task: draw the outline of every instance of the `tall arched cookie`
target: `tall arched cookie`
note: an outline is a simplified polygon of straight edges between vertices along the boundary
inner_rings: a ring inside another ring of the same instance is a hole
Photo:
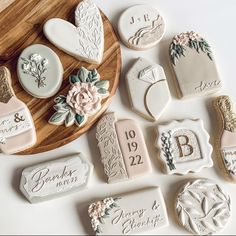
[[[173,67],[178,83],[180,92],[180,97],[185,98],[207,95],[216,92],[221,89],[222,85],[217,69],[214,58],[212,53],[211,48],[207,41],[199,35],[192,31],[191,32],[183,33],[175,36],[170,46],[170,55],[171,63]]]
[[[34,124],[29,110],[27,106],[23,102],[16,98],[16,97],[11,86],[11,76],[9,70],[5,67],[0,67],[0,111],[1,109],[0,118],[0,148],[3,153],[8,154],[12,154],[23,151],[33,146],[36,142],[36,134]]]
[[[236,183],[236,114],[234,111],[233,104],[229,96],[220,96],[214,100],[214,105],[220,117],[221,126],[220,135],[217,140],[217,149],[218,149],[222,159],[225,170],[232,181]]]
[[[102,162],[104,166],[104,171],[107,176],[109,183],[113,183],[126,180],[132,178],[139,177],[148,173],[151,172],[151,165],[145,142],[141,130],[136,123],[132,120],[122,120],[116,121],[115,113],[108,113],[103,116],[97,125],[96,136],[98,143],[98,145],[101,155]]]

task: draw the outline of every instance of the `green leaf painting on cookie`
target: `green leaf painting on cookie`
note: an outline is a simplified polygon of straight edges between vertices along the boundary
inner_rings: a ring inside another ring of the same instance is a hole
[[[206,53],[210,60],[213,60],[212,53],[210,46],[207,41],[200,36],[196,33],[192,31],[191,32],[183,33],[180,34],[175,36],[170,46],[170,54],[171,60],[174,65],[176,65],[177,60],[181,58],[183,56],[185,56],[186,47],[188,47],[195,50],[199,53],[201,52]]]
[[[87,121],[89,117],[95,114],[99,111],[101,107],[101,103],[103,99],[109,96],[109,80],[100,80],[100,76],[96,70],[96,69],[90,71],[83,67],[81,67],[78,72],[77,75],[73,75],[69,77],[70,82],[71,86],[66,96],[61,95],[54,100],[56,104],[54,108],[56,111],[52,116],[49,121],[50,124],[57,125],[61,125],[65,124],[66,128],[75,124],[79,127],[83,126]]]

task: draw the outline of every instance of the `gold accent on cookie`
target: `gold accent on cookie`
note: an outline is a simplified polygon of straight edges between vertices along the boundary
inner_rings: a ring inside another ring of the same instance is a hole
[[[10,99],[14,96],[14,94],[13,90],[11,86],[11,76],[9,70],[5,67],[0,67],[0,102],[4,103],[8,103]]]
[[[224,129],[231,132],[236,132],[236,115],[233,108],[233,104],[229,96],[221,96],[216,99],[216,105],[218,109],[219,113],[220,112],[224,123],[223,124]]]

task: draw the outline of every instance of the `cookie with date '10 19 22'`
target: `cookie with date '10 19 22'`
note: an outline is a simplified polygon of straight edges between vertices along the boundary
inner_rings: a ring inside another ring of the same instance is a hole
[[[0,148],[3,153],[8,154],[14,154],[25,150],[31,147],[36,143],[37,139],[34,123],[30,112],[26,104],[24,103],[15,96],[12,86],[11,77],[10,71],[5,67],[0,67]]]
[[[126,119],[117,121],[114,113],[106,113],[100,120],[97,124],[96,131],[96,136],[98,144],[99,149],[101,154],[101,159],[104,167],[104,171],[107,177],[109,183],[114,183],[141,176],[150,173],[152,169],[149,156],[145,142],[142,132],[140,128],[135,121]]]
[[[163,162],[165,166],[166,172],[169,174],[179,174],[183,175],[189,172],[198,172],[205,168],[209,168],[213,166],[213,162],[211,156],[213,148],[209,142],[210,137],[204,127],[202,120],[190,120],[186,119],[181,121],[173,121],[169,123],[161,125],[158,125],[157,130],[158,136],[156,141],[156,145],[160,151],[160,157]]]
[[[177,196],[175,206],[176,213],[179,223],[183,226],[190,232],[195,235],[210,235],[218,232],[224,228],[228,222],[231,214],[231,204],[230,197],[221,189],[219,185],[208,179],[194,179],[196,180],[191,180],[182,187]]]
[[[79,60],[88,62],[89,63],[100,64],[103,58],[104,44],[104,35],[103,22],[99,10],[93,1],[89,0],[83,0],[77,5],[75,12],[75,25],[65,20],[57,18],[54,18],[47,21],[44,26],[44,33],[48,40],[60,49]]]
[[[121,39],[125,45],[129,48],[136,50],[145,50],[153,47],[157,45],[163,37],[165,32],[165,23],[163,18],[155,7],[148,5],[139,5],[133,6],[125,10],[120,17],[118,23],[118,31]]]
[[[63,158],[50,161],[38,164],[27,168],[23,170],[20,185],[20,190],[30,203],[36,203],[44,201],[49,200],[69,194],[78,191],[82,190],[87,187],[90,178],[93,170],[93,167],[80,152]]]
[[[234,112],[234,108],[233,103],[230,98],[229,96],[221,96],[214,99],[213,104],[219,116],[220,126],[217,126],[221,129],[219,131],[220,133],[216,140],[216,146],[218,150],[219,158],[220,162],[219,163],[223,174],[225,173],[227,175],[224,175],[228,179],[234,183],[236,183],[236,113]]]
[[[192,31],[190,32],[182,33],[174,37],[172,42],[170,46],[170,56],[172,67],[175,73],[178,83],[179,90],[179,94],[181,98],[187,98],[206,95],[217,92],[222,88],[222,84],[216,65],[211,48],[207,41],[198,34]]]
[[[91,220],[91,224],[94,231],[96,235],[133,235],[155,230],[169,225],[168,217],[164,200],[160,187],[150,187],[143,189],[114,197],[110,197],[100,201],[91,204],[88,209],[88,213]]]

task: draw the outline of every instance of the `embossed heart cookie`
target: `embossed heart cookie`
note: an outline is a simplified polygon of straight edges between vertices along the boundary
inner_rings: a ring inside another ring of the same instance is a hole
[[[75,13],[75,26],[69,22],[62,19],[56,18],[51,19],[46,22],[44,26],[44,33],[50,42],[52,43],[60,49],[64,51],[79,60],[88,62],[89,63],[99,64],[102,62],[104,47],[104,32],[102,19],[99,10],[95,4],[90,0],[83,0],[77,7]]]

